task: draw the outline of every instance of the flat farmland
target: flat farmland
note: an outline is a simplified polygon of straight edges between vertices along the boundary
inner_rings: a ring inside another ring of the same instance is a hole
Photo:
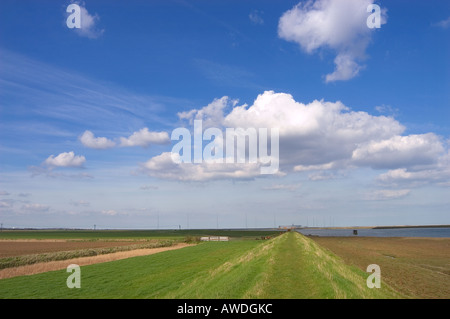
[[[66,285],[67,273],[64,269],[25,276],[0,279],[0,298],[106,298],[197,299],[227,299],[231,298],[250,299],[363,298],[397,298],[402,297],[387,285],[380,289],[370,289],[365,285],[368,274],[355,267],[348,266],[335,256],[324,250],[310,239],[296,232],[289,232],[264,240],[247,240],[239,239],[226,242],[203,242],[179,249],[175,249],[146,256],[135,257],[114,261],[81,266],[81,289],[69,289]]]
[[[210,235],[231,236],[229,240],[250,240],[277,234],[278,232],[271,231],[251,230],[247,231],[236,230],[117,230],[9,230],[0,232],[0,278],[8,278],[12,276],[42,272],[46,269],[54,269],[59,262],[65,260],[73,260],[77,258],[89,259],[89,263],[102,262],[126,256],[130,257],[147,253],[151,254],[157,249],[168,248],[174,246],[178,247],[184,243],[197,242],[200,236]],[[101,255],[108,255],[108,258],[93,258]],[[54,265],[48,265],[51,261]]]
[[[43,263],[43,271],[27,273],[28,275],[1,276],[1,272],[15,271],[20,268],[13,265],[0,271],[0,298],[196,298],[245,298],[303,299],[314,298],[350,299],[369,298],[383,299],[398,298],[449,298],[450,256],[450,238],[309,237],[292,231],[287,233],[255,231],[192,230],[177,232],[144,232],[150,236],[144,237],[142,232],[100,232],[96,234],[89,232],[81,239],[80,233],[68,233],[71,239],[61,240],[61,232],[39,234],[40,240],[30,239],[30,233],[13,233],[17,245],[54,244],[56,250],[63,247],[58,245],[117,245],[113,247],[74,249],[74,253],[95,250],[107,250],[101,261],[90,263],[74,262],[81,266],[82,289],[68,289],[66,285],[67,273],[64,268],[71,259],[63,252],[55,252],[0,258],[0,263],[5,260],[30,256],[41,256],[64,253],[61,259]],[[370,264],[378,264],[381,268],[382,289],[370,289],[365,285],[369,274],[365,268]],[[117,249],[128,249],[128,245],[155,245],[141,255],[132,254],[140,249],[124,252],[120,260],[105,257],[115,255]],[[198,242],[196,236],[204,235],[230,235],[230,242]],[[53,262],[62,262],[62,267],[52,269],[48,266]]]
[[[24,240],[19,239],[15,240],[0,240],[0,258],[26,255],[47,253],[65,251],[71,251],[83,249],[107,248],[142,244],[142,241],[130,240],[125,241],[121,240],[107,241],[104,240],[100,241],[85,241],[81,240],[77,241],[71,240]]]
[[[228,236],[232,238],[245,239],[254,239],[263,236],[269,236],[279,234],[278,230],[252,230],[200,229],[186,229],[182,230],[164,229],[159,230],[3,230],[0,234],[0,239],[17,239],[46,240],[90,240],[94,241],[101,240],[138,240],[161,239],[182,239],[188,237],[211,236]]]
[[[380,266],[382,283],[388,284],[395,289],[410,298],[445,299],[450,299],[450,238],[386,237],[325,237],[311,236],[310,238],[320,245],[343,259],[345,263],[359,268],[364,271],[369,264],[376,264]]]

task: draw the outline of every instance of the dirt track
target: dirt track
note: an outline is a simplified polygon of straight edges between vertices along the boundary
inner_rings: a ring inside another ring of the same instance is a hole
[[[67,260],[41,263],[0,270],[0,279],[9,278],[17,276],[30,275],[50,271],[65,269],[71,264],[76,264],[81,266],[117,260],[133,257],[153,254],[166,251],[183,248],[192,245],[190,244],[181,243],[167,247],[163,247],[144,249],[139,249],[96,256],[76,258]]]

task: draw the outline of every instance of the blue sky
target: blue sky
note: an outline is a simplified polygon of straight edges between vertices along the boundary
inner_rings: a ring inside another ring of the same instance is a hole
[[[6,227],[69,227],[128,228],[185,227],[196,228],[233,227],[269,227],[282,224],[326,226],[412,224],[448,224],[450,207],[449,102],[449,55],[450,9],[448,1],[380,1],[382,28],[370,29],[366,26],[368,0],[264,1],[92,1],[75,2],[83,9],[81,29],[69,29],[66,24],[68,1],[5,1],[0,2],[0,221]],[[259,176],[250,167],[238,171],[229,166],[225,175],[204,165],[177,166],[166,159],[175,141],[170,141],[171,132],[178,127],[193,129],[189,120],[201,118],[224,130],[228,126],[280,127],[280,175]]]

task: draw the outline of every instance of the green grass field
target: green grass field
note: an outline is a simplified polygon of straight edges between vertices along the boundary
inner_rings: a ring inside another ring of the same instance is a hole
[[[269,240],[238,240],[227,242],[206,242],[193,246],[151,255],[86,266],[81,267],[81,289],[66,287],[66,279],[70,274],[63,270],[0,280],[0,298],[156,298],[211,298],[215,299],[240,298],[393,298],[400,296],[386,285],[379,289],[370,289],[365,285],[368,274],[355,267],[347,266],[342,260],[319,246],[310,239],[295,232],[290,232]]]

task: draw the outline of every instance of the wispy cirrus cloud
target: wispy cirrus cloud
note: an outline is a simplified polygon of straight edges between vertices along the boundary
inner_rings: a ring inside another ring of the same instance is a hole
[[[261,188],[264,190],[281,190],[294,191],[300,188],[301,186],[301,184],[276,184],[274,185],[268,186]]]
[[[50,207],[51,206],[37,203],[32,203],[30,204],[25,204],[22,206],[22,210],[29,212],[45,212],[49,211]]]
[[[194,66],[196,66],[203,75],[206,78],[219,86],[223,86],[225,87],[229,86],[233,87],[250,88],[261,88],[261,86],[256,83],[254,74],[247,70],[243,66],[239,66],[220,63],[204,59],[194,59]]]
[[[391,117],[395,117],[398,115],[399,111],[399,109],[397,108],[395,108],[389,105],[383,105],[385,104],[374,107],[376,108],[374,109],[381,114],[390,115]]]
[[[13,201],[11,200],[7,200],[4,199],[0,200],[0,209],[8,209],[13,207]]]
[[[440,28],[446,29],[450,27],[450,16],[446,19],[445,19],[433,24],[435,26],[442,27]]]
[[[114,210],[103,210],[102,209],[101,214],[105,215],[114,216],[118,214],[118,212]]]
[[[186,104],[187,101],[170,97],[141,95],[125,90],[110,83],[106,83],[83,76],[74,71],[58,68],[4,49],[0,49],[0,66],[2,71],[0,75],[0,89],[3,93],[2,98],[2,109],[3,115],[8,121],[1,123],[0,129],[18,134],[25,134],[42,135],[67,139],[81,133],[68,129],[72,127],[82,127],[87,128],[91,131],[105,131],[110,132],[113,126],[116,136],[128,131],[132,128],[140,128],[150,125],[160,127],[172,127],[174,123],[158,114],[168,105]],[[14,114],[28,114],[27,118],[17,118]],[[93,137],[90,142],[99,144],[100,141],[92,141]],[[22,103],[15,103],[19,99]]]
[[[131,215],[127,212],[117,211],[118,210],[111,209],[101,210],[101,215],[111,216],[126,215]]]
[[[51,178],[55,178],[68,180],[79,179],[93,179],[94,177],[93,175],[85,172],[73,173],[69,173],[57,171],[55,171],[54,167],[31,166],[27,168],[30,173],[31,173],[31,177],[41,176],[45,176]]]
[[[28,166],[33,176],[44,175],[54,178],[92,178],[92,174],[86,172],[74,174],[57,171],[61,166],[60,158],[56,159],[59,153],[48,159],[47,165],[36,166],[31,160],[39,157],[48,158],[54,148],[49,145],[63,144],[77,151],[77,140],[87,147],[94,149],[108,149],[120,146],[148,146],[153,142],[168,142],[167,133],[156,134],[174,126],[174,121],[161,114],[166,108],[181,104],[191,104],[189,100],[160,96],[152,96],[136,94],[110,83],[106,83],[83,76],[74,71],[62,69],[4,49],[0,49],[0,89],[2,93],[0,134],[3,138],[0,147],[5,157],[11,154],[11,158],[19,158],[18,154],[26,154],[20,160],[30,159],[24,166]],[[74,168],[81,163],[79,158],[71,163]],[[141,129],[150,126],[156,129],[150,130]],[[28,143],[31,135],[34,140],[33,144]],[[119,137],[125,137],[122,145]],[[93,135],[100,131],[100,136]]]
[[[262,12],[258,10],[252,10],[249,15],[249,18],[252,23],[256,25],[260,25],[264,24],[264,20],[262,17],[263,12]]]
[[[76,201],[72,201],[69,203],[73,206],[78,207],[88,207],[90,206],[90,202],[88,201],[82,200],[78,200]]]
[[[411,190],[409,189],[384,189],[380,190],[377,190],[370,192],[365,195],[365,200],[371,200],[375,201],[384,200],[392,200],[401,198],[405,197],[410,194]]]
[[[154,185],[143,185],[142,187],[141,185],[139,189],[144,190],[155,190],[159,189],[159,187]]]

